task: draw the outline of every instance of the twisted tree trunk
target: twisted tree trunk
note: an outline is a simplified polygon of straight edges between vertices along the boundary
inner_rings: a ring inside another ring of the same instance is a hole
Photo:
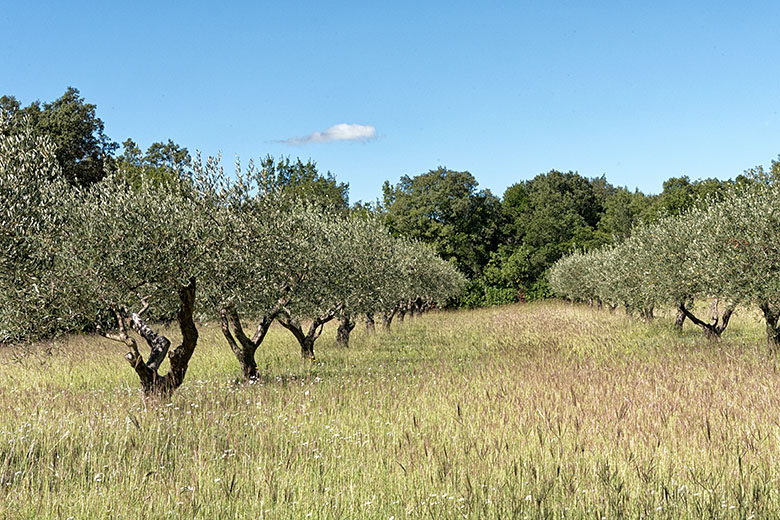
[[[138,312],[129,314],[114,309],[118,324],[118,334],[98,330],[106,338],[121,342],[131,349],[124,357],[134,369],[139,378],[145,395],[168,396],[182,384],[191,358],[198,341],[198,332],[193,319],[196,285],[194,276],[187,285],[179,288],[180,305],[176,316],[182,336],[182,343],[169,353],[170,340],[156,332],[144,322],[141,316],[147,307]],[[129,317],[131,327],[150,345],[150,358],[145,362],[139,351],[135,340],[128,334],[126,321]],[[167,352],[171,366],[167,374],[160,376],[157,371]]]
[[[314,351],[314,342],[319,338],[326,323],[332,320],[340,309],[340,305],[338,308],[331,310],[320,316],[313,319],[307,331],[304,331],[303,327],[298,319],[293,317],[286,309],[282,309],[277,317],[278,322],[290,331],[296,339],[300,345],[302,358],[304,362],[312,362],[315,360]]]
[[[337,344],[342,347],[349,347],[349,342],[351,331],[356,327],[356,320],[347,314],[346,314],[341,317],[337,331]]]
[[[683,312],[685,317],[693,323],[701,328],[708,339],[713,340],[720,339],[723,332],[727,327],[734,309],[733,305],[728,304],[722,315],[719,315],[718,308],[718,301],[716,298],[711,306],[712,316],[712,320],[709,324],[698,318],[688,309],[684,303],[680,305],[679,309]]]
[[[778,353],[780,350],[780,327],[777,325],[780,318],[780,308],[765,301],[760,303],[759,306],[764,316],[766,327],[767,341],[769,348],[772,353]]]
[[[238,313],[235,307],[220,308],[221,328],[224,335],[239,364],[245,378],[254,379],[258,377],[257,366],[255,358],[255,354],[267,333],[278,311],[272,311],[262,317],[253,336],[249,338],[245,333]]]

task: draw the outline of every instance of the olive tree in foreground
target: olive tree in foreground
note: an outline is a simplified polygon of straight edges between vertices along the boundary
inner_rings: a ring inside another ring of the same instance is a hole
[[[129,350],[125,357],[136,373],[146,394],[169,394],[182,384],[198,339],[198,332],[194,322],[197,280],[202,276],[207,279],[207,252],[214,244],[210,223],[191,183],[184,182],[163,186],[146,182],[133,187],[120,175],[109,175],[85,191],[78,193],[69,216],[66,230],[68,238],[59,252],[68,268],[63,272],[78,305],[70,310],[82,318],[85,325],[94,324],[104,337],[123,343]],[[177,321],[182,337],[181,344],[172,349],[170,339],[155,331],[143,318],[146,311],[157,317],[171,317]],[[130,330],[143,337],[151,351],[145,360]],[[162,376],[158,372],[167,355],[170,365],[168,372]]]

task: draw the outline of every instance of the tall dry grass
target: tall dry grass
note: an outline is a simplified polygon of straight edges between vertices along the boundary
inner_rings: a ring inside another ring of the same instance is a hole
[[[255,385],[238,382],[238,368],[216,327],[205,326],[185,383],[170,401],[143,400],[133,375],[115,344],[93,337],[75,337],[59,344],[0,351],[0,518],[570,518],[574,517],[763,518],[780,512],[780,393],[776,360],[768,356],[757,314],[738,314],[721,342],[709,343],[692,327],[677,335],[664,318],[648,324],[616,314],[550,302],[482,310],[432,314],[394,326],[391,332],[368,336],[359,327],[348,350],[337,348],[331,328],[318,343],[317,362],[310,371],[303,368],[294,340],[281,328],[272,330],[257,357],[262,377]]]

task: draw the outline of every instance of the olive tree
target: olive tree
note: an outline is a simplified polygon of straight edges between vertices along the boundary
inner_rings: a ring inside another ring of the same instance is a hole
[[[63,285],[56,273],[56,258],[51,252],[62,240],[63,207],[67,206],[71,193],[70,186],[63,180],[52,140],[44,136],[36,135],[29,120],[24,119],[16,132],[5,131],[11,123],[9,114],[0,113],[0,343],[10,343],[50,337],[70,327],[58,312],[56,303],[63,295]]]
[[[775,352],[780,346],[780,328],[777,323],[780,316],[780,186],[772,182],[753,182],[733,188],[722,200],[708,208],[704,223],[709,231],[709,240],[704,240],[697,244],[693,254],[701,266],[702,275],[712,292],[731,301],[741,301],[759,306],[765,319],[768,343]]]
[[[291,289],[298,281],[297,274],[289,269],[290,260],[303,245],[295,227],[295,219],[289,218],[294,209],[288,208],[287,199],[268,182],[266,170],[255,168],[252,160],[244,170],[237,159],[234,176],[226,176],[221,166],[219,157],[209,157],[204,162],[198,154],[193,162],[193,170],[203,182],[199,183],[200,195],[211,209],[209,221],[222,241],[208,252],[211,262],[212,275],[204,285],[205,314],[218,319],[224,336],[239,365],[243,376],[250,379],[258,376],[255,356],[269,329],[284,305],[288,303]],[[245,325],[247,320],[257,320],[254,332],[246,332]]]
[[[65,230],[69,239],[63,243],[58,253],[68,267],[64,272],[73,295],[71,313],[80,317],[85,325],[94,324],[104,337],[123,343],[129,350],[125,357],[136,373],[146,394],[169,394],[182,384],[189,362],[197,344],[198,332],[194,322],[197,279],[209,279],[208,251],[214,247],[215,237],[202,200],[198,196],[193,184],[179,183],[164,186],[144,181],[134,187],[120,174],[112,174],[77,194],[72,205]],[[177,321],[182,337],[181,344],[170,350],[171,340],[157,332],[145,321],[144,314],[150,309],[155,317],[169,317]],[[145,360],[130,330],[144,338],[151,351]],[[167,354],[170,364],[168,372],[162,376],[158,372]]]

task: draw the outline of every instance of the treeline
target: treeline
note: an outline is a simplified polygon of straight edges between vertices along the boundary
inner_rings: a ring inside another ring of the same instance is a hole
[[[635,226],[658,219],[660,215],[682,213],[701,197],[716,196],[733,183],[712,179],[692,181],[686,177],[672,178],[665,182],[663,193],[651,196],[612,185],[603,177],[588,179],[576,173],[552,171],[510,186],[500,199],[486,190],[479,190],[476,179],[469,172],[457,172],[440,168],[414,177],[403,176],[397,185],[385,184],[381,209],[391,230],[400,235],[414,237],[431,244],[442,257],[451,261],[471,279],[469,285],[461,300],[462,305],[471,307],[501,304],[552,296],[545,272],[555,261],[573,250],[589,250],[620,241],[629,235]]]
[[[680,329],[687,318],[701,329],[708,338],[719,338],[728,325],[732,314],[738,306],[756,306],[762,311],[766,323],[767,341],[774,352],[780,347],[780,214],[780,162],[774,160],[768,170],[758,167],[748,171],[725,189],[702,198],[688,209],[677,214],[665,213],[650,223],[636,227],[628,238],[618,243],[588,251],[578,251],[559,260],[549,271],[550,284],[558,295],[577,301],[587,301],[612,308],[621,305],[630,313],[652,318],[654,308],[659,305],[670,306],[678,310],[674,325]],[[711,301],[709,316],[697,314],[695,301]]]
[[[339,320],[338,342],[346,346],[357,319],[362,318],[372,327],[376,317],[388,326],[396,313],[420,313],[460,294],[466,282],[462,274],[418,240],[392,236],[380,219],[368,212],[347,211],[338,203],[346,192],[317,190],[317,197],[301,195],[298,190],[321,183],[339,188],[332,180],[318,175],[311,164],[266,159],[261,167],[236,165],[235,172],[226,176],[218,158],[193,158],[186,166],[143,158],[128,167],[109,169],[98,180],[65,174],[53,139],[40,133],[32,117],[0,116],[0,343],[15,343],[53,337],[72,331],[93,330],[128,347],[126,357],[147,393],[169,393],[181,384],[198,341],[198,319],[217,319],[245,377],[257,376],[254,356],[273,320],[281,323],[298,341],[304,361],[314,361],[314,345],[327,321]],[[182,342],[176,347],[151,324],[174,320],[181,330]],[[149,356],[142,356],[131,330],[148,343]],[[165,376],[157,373],[166,356],[171,366]],[[253,332],[244,330],[248,323],[259,323]]]
[[[588,179],[575,172],[551,171],[510,186],[501,197],[481,189],[472,174],[442,167],[414,176],[403,175],[397,183],[385,182],[381,199],[368,203],[358,202],[350,206],[348,184],[339,181],[329,172],[322,175],[312,161],[265,158],[257,168],[271,172],[277,187],[291,197],[306,200],[336,212],[372,215],[383,222],[393,234],[424,242],[468,277],[468,286],[454,303],[466,307],[494,305],[552,296],[546,272],[555,261],[573,250],[592,250],[624,240],[636,226],[652,222],[664,215],[679,215],[701,197],[714,197],[739,181],[693,180],[683,176],[666,180],[661,194],[649,195],[610,184],[604,176]],[[170,140],[155,142],[145,152],[130,138],[120,146],[105,135],[103,122],[96,115],[96,106],[85,102],[76,89],[69,88],[61,98],[49,103],[36,102],[24,107],[13,97],[0,97],[0,109],[8,115],[5,135],[18,134],[26,119],[35,135],[47,136],[53,141],[56,161],[69,185],[86,188],[110,172],[121,175],[132,185],[138,185],[142,178],[160,183],[189,169],[193,158],[187,149]]]

